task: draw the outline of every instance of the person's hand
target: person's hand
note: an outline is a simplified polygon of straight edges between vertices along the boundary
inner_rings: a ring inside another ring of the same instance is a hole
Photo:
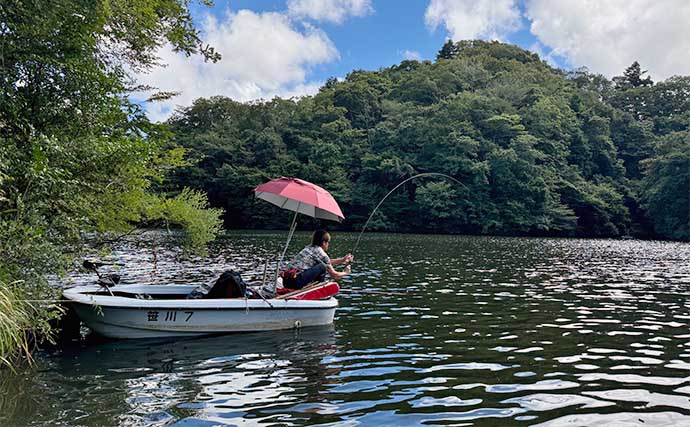
[[[347,266],[346,266],[344,270],[345,274],[350,274],[351,272],[351,266],[349,265]]]
[[[353,262],[354,258],[352,254],[350,253],[348,253],[344,258],[345,263],[349,263]]]

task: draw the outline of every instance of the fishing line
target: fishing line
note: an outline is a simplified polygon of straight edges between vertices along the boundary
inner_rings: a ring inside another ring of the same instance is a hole
[[[462,182],[455,178],[451,176],[441,173],[430,172],[418,174],[408,178],[401,182],[386,194],[376,206],[367,220],[363,228],[358,237],[355,245],[351,252],[352,255],[354,256],[356,250],[360,242],[362,236],[368,225],[370,221],[373,217],[375,213],[382,204],[393,192],[406,183],[414,179],[427,176],[439,176],[447,178],[461,185],[469,191],[469,189]]]

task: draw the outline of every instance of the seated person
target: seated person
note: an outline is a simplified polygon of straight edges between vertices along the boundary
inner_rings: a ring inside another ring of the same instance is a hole
[[[313,234],[312,239],[312,243],[300,251],[293,260],[290,261],[280,274],[283,279],[283,287],[290,289],[300,289],[312,282],[319,282],[323,281],[326,273],[334,280],[338,280],[351,273],[351,268],[349,265],[341,272],[336,271],[333,266],[352,262],[354,258],[349,252],[346,256],[340,258],[330,259],[327,253],[330,240],[330,234],[324,230],[316,230]]]

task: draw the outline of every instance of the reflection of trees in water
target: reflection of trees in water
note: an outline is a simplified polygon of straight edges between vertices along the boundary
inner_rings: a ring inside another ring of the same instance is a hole
[[[142,341],[120,341],[82,345],[40,357],[38,366],[16,375],[0,371],[0,425],[164,425],[176,420],[200,417],[206,420],[220,415],[224,424],[234,417],[267,417],[266,410],[299,401],[317,399],[326,375],[319,360],[336,352],[333,326],[323,328],[306,328],[302,330],[229,335],[162,342]]]
[[[122,379],[108,376],[107,365],[101,369],[97,366],[90,366],[80,357],[70,353],[73,349],[65,349],[55,357],[39,353],[36,366],[28,367],[16,375],[6,371],[0,372],[0,425],[7,426],[25,426],[38,425],[65,426],[69,425],[102,426],[117,425],[116,417],[127,410],[121,385]]]
[[[28,368],[15,373],[3,368],[0,372],[0,425],[16,425],[12,420],[16,419],[20,414],[24,414],[36,411],[40,406],[42,393],[40,384],[33,383],[31,380],[35,372],[34,368]]]

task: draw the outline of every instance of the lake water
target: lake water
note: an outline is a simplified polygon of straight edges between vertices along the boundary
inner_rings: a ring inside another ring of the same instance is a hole
[[[542,239],[364,234],[351,275],[343,280],[335,324],[329,327],[165,341],[100,341],[91,339],[56,350],[38,352],[35,367],[14,375],[0,371],[0,425],[101,426],[327,425],[426,426],[430,425],[479,426],[553,426],[690,425],[690,306],[688,302],[690,245],[681,243],[602,240]],[[177,260],[178,252],[159,245],[155,233],[122,245],[112,256],[127,265],[119,269],[125,283],[205,280],[230,267],[261,276],[262,261],[246,261],[254,256],[262,258],[279,252],[286,233],[236,233],[221,238],[205,260]],[[331,254],[340,257],[354,244],[357,234],[335,233]],[[298,233],[291,248],[292,253],[308,242],[308,234]],[[74,276],[77,283],[87,280],[86,276]],[[395,293],[377,295],[363,290]]]

